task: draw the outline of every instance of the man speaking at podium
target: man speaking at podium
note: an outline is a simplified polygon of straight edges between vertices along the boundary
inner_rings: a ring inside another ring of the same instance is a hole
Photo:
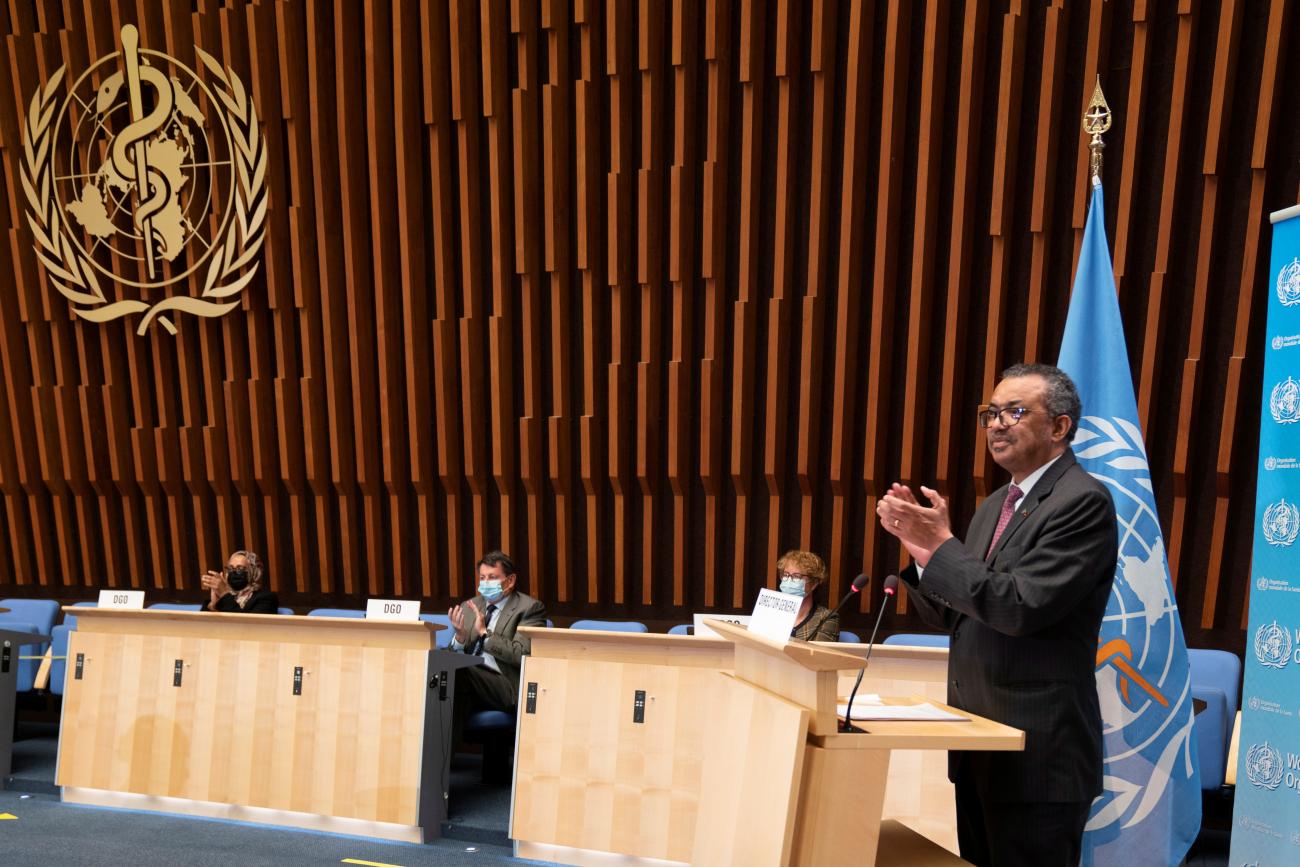
[[[953,752],[948,771],[955,788],[961,857],[977,865],[1077,865],[1090,804],[1102,789],[1103,753],[1102,727],[1094,673],[1098,636],[1116,566],[1118,525],[1110,492],[1077,464],[1070,445],[1082,411],[1077,391],[1069,376],[1051,365],[1021,364],[1007,369],[979,417],[993,460],[1010,473],[1013,483],[992,493],[978,508],[962,543],[951,534],[947,500],[926,486],[920,490],[932,505],[923,507],[908,488],[896,483],[877,505],[882,528],[899,538],[915,562],[903,574],[922,619],[951,633],[948,703],[1025,731],[1024,752]]]

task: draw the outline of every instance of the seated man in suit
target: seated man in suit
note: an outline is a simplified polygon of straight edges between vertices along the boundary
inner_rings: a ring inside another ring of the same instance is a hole
[[[458,670],[455,681],[455,699],[456,741],[464,720],[473,711],[483,709],[513,711],[517,705],[522,657],[529,652],[530,643],[527,637],[516,633],[520,625],[545,626],[545,609],[541,602],[516,590],[517,574],[515,566],[509,556],[498,550],[484,555],[477,565],[478,579],[477,596],[447,611],[454,631],[451,649],[481,656],[484,664]]]
[[[907,487],[895,483],[876,508],[883,528],[898,537],[915,562],[902,574],[922,619],[951,633],[948,704],[1026,731],[1024,752],[953,752],[948,772],[956,788],[958,834],[962,857],[976,865],[1021,865],[1073,867],[1079,863],[1083,832],[1093,799],[1102,792],[1103,754],[1102,725],[1094,672],[1098,638],[1116,568],[1118,536],[1115,510],[1109,491],[1078,464],[1070,447],[1082,410],[1076,388],[1065,372],[1047,365],[1021,364],[1007,369],[979,417],[993,460],[1010,473],[1012,483],[994,492],[978,507],[963,541],[952,536],[946,499],[927,487],[919,489],[933,505],[921,506]]]

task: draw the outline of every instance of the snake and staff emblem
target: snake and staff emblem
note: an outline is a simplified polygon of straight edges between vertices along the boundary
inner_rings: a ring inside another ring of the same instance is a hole
[[[25,157],[21,173],[36,250],[53,287],[69,300],[75,315],[95,323],[143,313],[137,329],[141,335],[155,321],[174,334],[176,313],[218,317],[239,305],[238,297],[258,270],[257,254],[264,240],[266,151],[256,112],[238,76],[196,47],[207,81],[174,58],[141,47],[137,28],[128,24],[120,31],[120,51],[97,60],[72,86],[61,104],[55,105],[64,70],[61,66],[32,98],[24,130]]]

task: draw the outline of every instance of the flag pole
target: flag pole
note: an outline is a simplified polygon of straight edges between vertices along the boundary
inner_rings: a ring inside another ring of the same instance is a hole
[[[1100,76],[1098,75],[1091,99],[1083,116],[1082,125],[1084,132],[1092,136],[1089,146],[1090,152],[1090,173],[1094,186],[1099,183],[1102,165],[1102,152],[1105,146],[1101,135],[1110,129],[1112,122],[1112,114],[1103,94],[1100,83]]]

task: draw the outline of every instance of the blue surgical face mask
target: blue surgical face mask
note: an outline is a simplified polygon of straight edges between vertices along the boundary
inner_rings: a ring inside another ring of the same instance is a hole
[[[484,578],[479,580],[478,591],[489,603],[493,603],[499,600],[502,595],[502,588],[503,582],[499,579],[488,579]]]
[[[780,584],[780,592],[791,595],[802,597],[806,595],[806,582],[803,578],[798,579],[786,577],[781,579]]]

